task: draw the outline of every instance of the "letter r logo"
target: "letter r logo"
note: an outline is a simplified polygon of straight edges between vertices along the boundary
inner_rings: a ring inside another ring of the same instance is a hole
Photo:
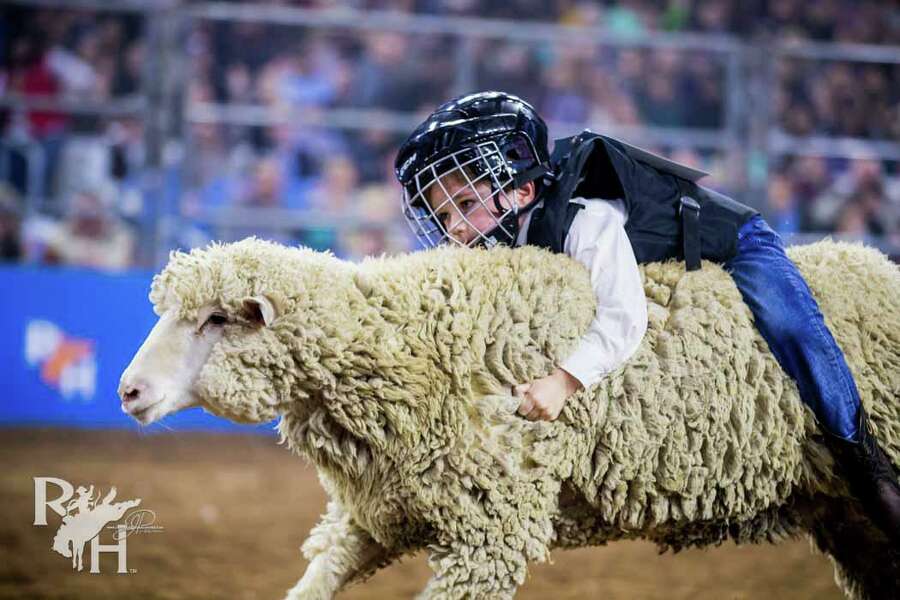
[[[47,526],[47,516],[46,509],[48,506],[61,517],[66,516],[66,510],[63,504],[71,498],[74,492],[73,486],[68,482],[60,478],[48,477],[34,477],[35,516],[33,525],[38,526]],[[52,483],[62,489],[62,494],[55,499],[50,501],[47,500],[47,483]]]

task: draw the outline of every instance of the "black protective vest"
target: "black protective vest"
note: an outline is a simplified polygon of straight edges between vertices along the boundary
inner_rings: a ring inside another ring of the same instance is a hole
[[[527,243],[561,253],[571,223],[583,205],[569,201],[573,198],[598,199],[623,199],[627,216],[625,228],[638,264],[675,258],[686,260],[689,271],[700,267],[700,258],[722,263],[733,257],[736,252],[737,233],[742,224],[758,212],[723,195],[695,184],[705,173],[678,164],[612,138],[585,131],[579,135],[556,142],[551,160],[554,176],[541,194],[543,205],[533,211],[527,235]]]

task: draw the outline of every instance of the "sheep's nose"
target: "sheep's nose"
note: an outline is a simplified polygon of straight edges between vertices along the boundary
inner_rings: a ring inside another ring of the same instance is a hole
[[[118,393],[123,403],[132,402],[138,400],[145,391],[147,386],[143,382],[137,381],[130,382],[123,380],[119,386]]]

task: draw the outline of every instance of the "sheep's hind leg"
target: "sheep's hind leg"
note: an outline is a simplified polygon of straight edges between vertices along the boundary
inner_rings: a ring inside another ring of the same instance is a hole
[[[814,498],[809,507],[810,533],[818,548],[830,556],[836,568],[835,580],[848,598],[860,599],[867,598],[900,598],[900,548],[893,547],[885,533],[873,524],[857,500],[820,497]]]
[[[303,554],[310,562],[304,575],[287,594],[286,600],[324,600],[332,598],[341,588],[352,581],[366,576],[388,561],[391,554],[373,539],[367,532],[354,523],[352,519],[337,503],[332,501],[328,505],[326,513],[310,533],[302,548]]]

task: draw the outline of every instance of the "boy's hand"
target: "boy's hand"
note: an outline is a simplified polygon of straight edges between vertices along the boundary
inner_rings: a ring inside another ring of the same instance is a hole
[[[518,410],[519,414],[532,421],[540,419],[553,421],[558,417],[566,400],[573,394],[582,388],[581,383],[573,376],[561,368],[556,368],[550,375],[536,380],[529,384],[521,384],[513,387],[514,396],[523,398]]]

